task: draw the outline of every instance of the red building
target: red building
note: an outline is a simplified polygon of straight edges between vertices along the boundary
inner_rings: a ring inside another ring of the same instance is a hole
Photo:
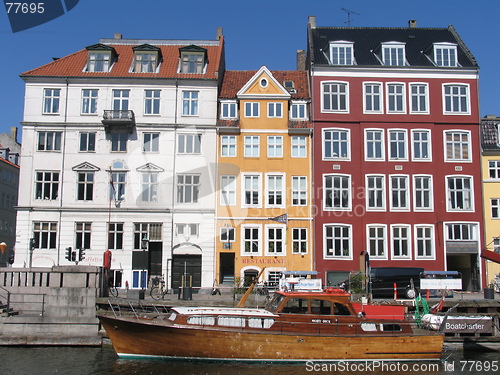
[[[417,28],[414,20],[405,28],[316,27],[315,17],[310,17],[308,29],[308,66],[311,73],[314,131],[314,159],[316,266],[325,283],[333,285],[346,277],[350,271],[364,269],[364,252],[369,253],[370,267],[421,267],[427,270],[456,270],[462,273],[464,290],[476,290],[481,287],[479,254],[483,238],[478,105],[478,65],[454,28]]]

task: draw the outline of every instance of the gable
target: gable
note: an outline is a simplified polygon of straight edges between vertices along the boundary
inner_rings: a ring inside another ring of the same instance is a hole
[[[264,65],[237,93],[237,97],[241,99],[278,99],[287,100],[290,98],[290,94]]]
[[[92,164],[87,162],[83,162],[73,167],[72,170],[77,171],[99,171],[100,169],[100,168]]]

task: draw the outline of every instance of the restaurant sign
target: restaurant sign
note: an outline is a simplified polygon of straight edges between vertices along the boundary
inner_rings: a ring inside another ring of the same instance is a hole
[[[478,252],[479,245],[477,241],[447,241],[446,244],[446,253],[449,254],[477,254]]]

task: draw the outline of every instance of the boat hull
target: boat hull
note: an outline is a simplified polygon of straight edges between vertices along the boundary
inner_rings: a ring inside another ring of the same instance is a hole
[[[288,362],[318,360],[406,360],[439,359],[442,353],[443,336],[437,334],[413,335],[407,334],[359,336],[333,335],[328,336],[263,332],[251,332],[243,330],[224,330],[159,324],[102,316],[98,317],[106,330],[115,350],[120,357],[157,357],[194,358],[215,360],[284,361]]]

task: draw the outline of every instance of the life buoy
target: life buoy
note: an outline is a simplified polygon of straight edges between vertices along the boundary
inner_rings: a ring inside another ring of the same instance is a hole
[[[112,253],[110,250],[106,250],[104,253],[104,257],[103,264],[104,268],[109,270],[111,269]]]

